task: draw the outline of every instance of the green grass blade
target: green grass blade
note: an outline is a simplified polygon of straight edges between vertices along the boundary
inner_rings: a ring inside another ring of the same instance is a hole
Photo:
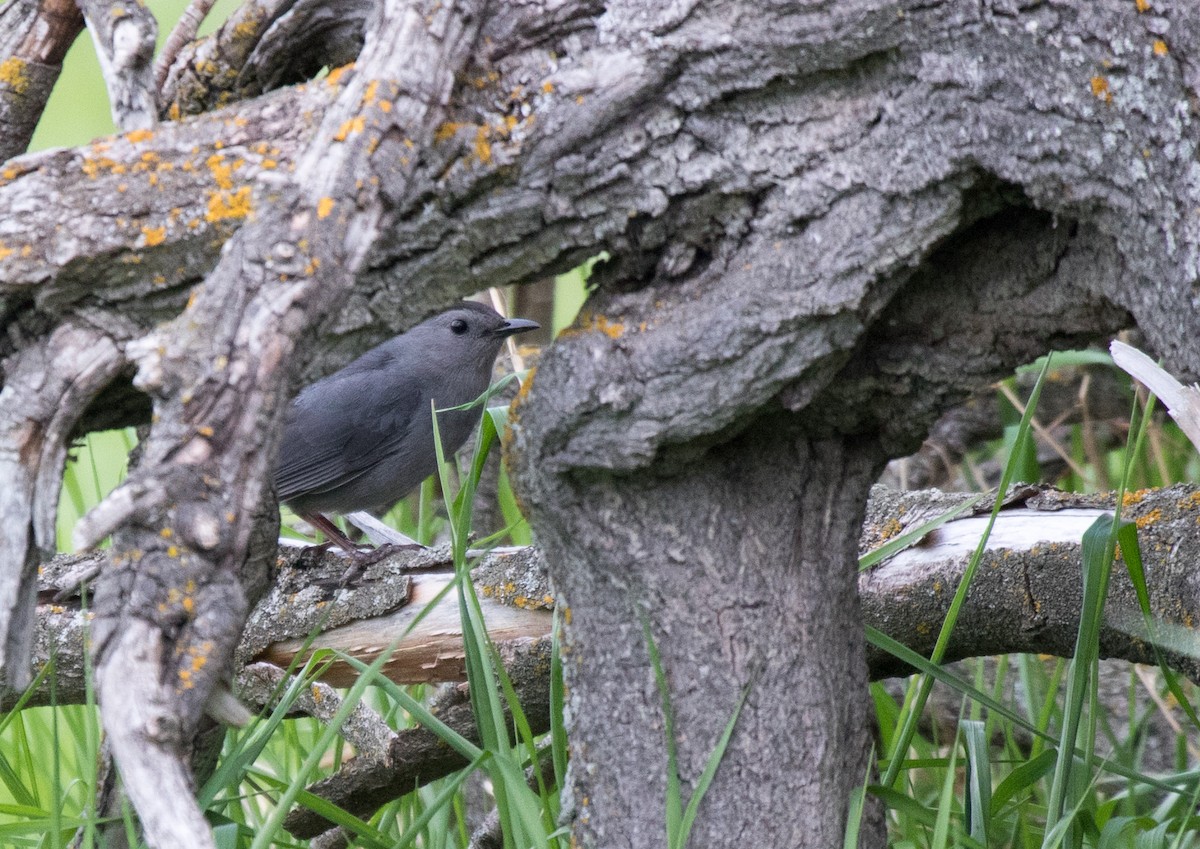
[[[950,521],[956,518],[979,502],[984,496],[980,493],[968,499],[961,504],[874,549],[859,559],[859,570],[864,571],[904,550],[917,544],[930,533]]]
[[[646,643],[660,697],[664,720],[664,732],[667,760],[665,811],[668,849],[681,849],[685,844],[681,841],[682,825],[682,792],[678,769],[678,756],[674,725],[674,717],[669,688],[659,652],[651,631],[650,622],[644,611],[639,608]]]
[[[1047,822],[1048,830],[1053,831],[1067,804],[1069,783],[1074,762],[1079,728],[1084,702],[1089,696],[1092,680],[1092,668],[1098,654],[1099,636],[1116,539],[1116,518],[1107,514],[1098,518],[1084,534],[1082,548],[1083,572],[1083,599],[1074,657],[1071,662],[1064,707],[1064,725],[1059,744],[1059,752],[1048,805]]]
[[[946,767],[938,802],[937,814],[935,820],[933,834],[930,843],[932,849],[945,849],[949,841],[950,816],[953,809],[954,792],[956,783],[956,773],[958,749],[957,745],[950,746],[949,760]]]
[[[862,819],[865,809],[866,795],[869,787],[872,769],[871,765],[875,759],[875,753],[873,748],[868,758],[868,767],[863,777],[863,781],[853,789],[848,803],[847,822],[843,842],[843,849],[858,849]]]
[[[726,751],[741,712],[752,689],[755,682],[753,678],[744,688],[727,723],[721,736],[706,762],[705,768],[696,783],[683,814],[681,825],[680,847],[686,845],[700,805],[709,788]]]
[[[972,838],[988,846],[991,827],[992,795],[990,746],[985,723],[977,720],[961,720],[960,725],[967,752],[967,792],[964,806],[966,829]]]
[[[1048,357],[1030,396],[1017,433],[1017,442],[1004,468],[993,508],[984,531],[959,583],[936,642],[930,660],[936,665],[941,663],[972,579],[986,549],[987,541],[1003,503],[1004,496],[1012,479],[1022,451],[1021,445],[1031,439],[1031,423],[1052,359]],[[887,786],[893,786],[898,778],[903,756],[916,732],[918,722],[927,702],[933,679],[928,676],[922,676],[917,686],[915,697],[906,703],[902,712],[903,719],[895,741],[889,752],[889,764],[882,783]]]
[[[1044,750],[1038,755],[1017,765],[1000,783],[995,789],[992,796],[990,814],[993,819],[1000,816],[1004,805],[1018,794],[1026,791],[1033,792],[1038,781],[1053,770],[1057,756],[1055,750]]]

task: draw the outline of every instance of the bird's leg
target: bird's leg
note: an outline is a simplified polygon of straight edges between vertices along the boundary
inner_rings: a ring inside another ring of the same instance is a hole
[[[336,545],[349,556],[352,562],[339,582],[338,587],[346,587],[352,583],[370,566],[399,551],[423,549],[422,545],[416,543],[408,544],[385,544],[370,550],[364,550],[347,537],[330,519],[319,513],[298,513],[303,520],[324,533],[329,543]]]
[[[351,540],[330,520],[322,514],[313,512],[314,513],[299,513],[300,517],[323,533],[330,542],[336,545],[343,551],[352,557],[357,558],[363,554],[360,548]]]

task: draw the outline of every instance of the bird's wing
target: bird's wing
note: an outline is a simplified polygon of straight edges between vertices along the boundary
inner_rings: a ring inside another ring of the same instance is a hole
[[[361,372],[337,377],[333,383],[319,383],[302,393],[291,409],[286,423],[275,480],[279,500],[284,502],[301,495],[320,493],[345,485],[368,471],[396,450],[428,403],[418,380],[403,380],[381,389],[377,374]]]

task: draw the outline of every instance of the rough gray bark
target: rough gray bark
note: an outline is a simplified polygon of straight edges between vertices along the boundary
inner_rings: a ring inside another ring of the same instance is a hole
[[[10,161],[0,178],[0,346],[5,386],[61,325],[92,327],[138,369],[157,416],[140,473],[84,530],[88,542],[111,529],[126,560],[101,596],[100,675],[121,657],[126,624],[165,649],[159,676],[140,676],[161,706],[168,738],[115,749],[121,760],[161,754],[163,768],[186,785],[179,747],[223,673],[240,621],[253,530],[288,382],[325,370],[455,296],[490,285],[530,280],[609,250],[590,315],[546,357],[520,416],[518,478],[573,610],[574,707],[597,706],[618,682],[600,672],[608,634],[626,638],[619,732],[639,742],[644,765],[662,753],[640,632],[627,596],[586,597],[593,583],[640,591],[670,669],[692,640],[722,633],[719,602],[688,611],[664,602],[675,588],[712,600],[721,574],[666,565],[699,541],[677,538],[682,529],[710,528],[725,548],[710,556],[756,573],[735,608],[748,635],[767,630],[756,609],[786,615],[783,627],[823,637],[821,658],[851,692],[865,684],[852,575],[853,543],[870,473],[885,457],[912,451],[937,412],[1023,360],[1136,322],[1173,372],[1200,375],[1195,333],[1178,318],[1196,310],[1198,254],[1194,127],[1200,16],[1183,0],[1141,13],[1125,0],[961,4],[856,0],[830,5],[608,4],[566,0],[429,9],[397,0],[371,5],[357,65],[304,88],[257,93],[357,44],[350,26],[290,54],[289,20],[311,20],[318,3],[255,3],[262,25],[223,31],[233,61],[257,68],[239,88],[241,66],[218,67],[199,104],[234,103],[224,112],[128,134],[90,148]],[[697,824],[710,845],[725,845],[763,828],[758,786],[733,780],[765,769],[752,740],[770,738],[767,721],[801,723],[811,711],[847,731],[863,719],[814,678],[819,659],[765,658],[731,752]],[[639,769],[613,791],[629,748],[613,744],[576,748],[577,836],[661,839],[661,771]],[[815,733],[771,753],[804,791],[781,799],[775,822],[817,821],[795,845],[827,845],[839,830],[851,777],[831,772],[863,759],[859,740]],[[720,661],[673,685],[687,780],[712,741],[707,732],[756,670],[733,639]],[[10,412],[0,446],[25,481],[51,478],[62,446],[26,450],[69,372],[28,393],[31,419]],[[32,604],[28,578],[36,537],[4,546],[0,625],[10,667]],[[107,421],[145,417],[145,403],[120,379],[104,393]],[[2,516],[4,527],[39,528],[46,503],[28,489]],[[212,640],[203,672],[185,692],[172,692],[180,657]],[[611,710],[574,712],[580,741],[612,740]],[[754,694],[783,692],[788,681],[812,702],[781,704]],[[190,113],[179,85],[163,100],[169,117]],[[811,583],[811,595],[755,598],[753,593]],[[72,415],[85,428],[101,418],[80,398]],[[753,569],[742,541],[770,544]],[[725,489],[751,513],[722,508]],[[322,327],[321,347],[294,343]],[[129,724],[106,706],[105,726]],[[603,517],[570,514],[605,505]],[[784,516],[787,497],[806,510]]]

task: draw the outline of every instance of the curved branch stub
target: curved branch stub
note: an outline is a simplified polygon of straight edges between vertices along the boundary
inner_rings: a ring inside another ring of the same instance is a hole
[[[96,49],[97,55],[108,90],[114,123],[124,131],[152,128],[157,122],[157,101],[153,67],[153,55],[157,31],[157,22],[149,8],[136,0],[78,0]]]
[[[88,326],[65,323],[5,363],[6,383],[0,391],[0,500],[0,524],[6,529],[0,536],[0,664],[10,688],[21,689],[29,680],[28,662],[36,584],[36,566],[40,558],[49,556],[55,550],[55,520],[69,438],[87,403],[105,387],[125,364],[117,345],[104,334]]]
[[[179,722],[173,682],[160,680],[157,672],[163,668],[169,653],[160,630],[155,625],[133,618],[114,637],[107,649],[111,663],[97,671],[98,696],[103,707],[101,717],[111,750],[120,766],[123,786],[137,810],[150,846],[184,849],[216,849],[211,830],[195,802],[189,803],[196,792],[186,763],[192,733]]]

